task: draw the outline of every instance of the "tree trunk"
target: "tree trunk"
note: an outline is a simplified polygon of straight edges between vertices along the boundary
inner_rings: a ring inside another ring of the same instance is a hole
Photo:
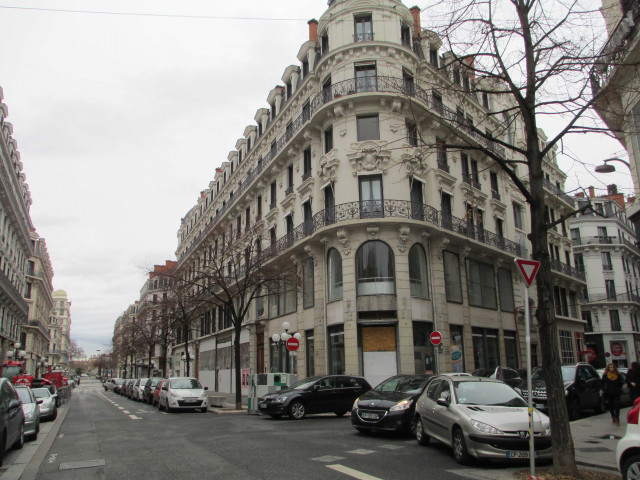
[[[242,324],[238,320],[234,326],[234,341],[235,383],[235,388],[236,392],[235,397],[235,406],[236,410],[242,410],[242,395],[241,372],[240,338],[241,334]]]

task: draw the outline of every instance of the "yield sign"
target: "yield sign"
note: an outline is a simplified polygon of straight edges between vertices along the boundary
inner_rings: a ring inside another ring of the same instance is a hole
[[[539,261],[520,259],[516,258],[515,262],[520,272],[528,287],[530,287],[540,266],[540,262]]]

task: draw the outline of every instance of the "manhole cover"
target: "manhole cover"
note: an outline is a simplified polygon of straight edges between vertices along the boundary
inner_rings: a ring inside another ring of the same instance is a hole
[[[95,460],[90,460],[74,462],[69,462],[61,463],[58,470],[65,470],[85,468],[90,468],[94,467],[105,466],[105,459],[99,459]]]

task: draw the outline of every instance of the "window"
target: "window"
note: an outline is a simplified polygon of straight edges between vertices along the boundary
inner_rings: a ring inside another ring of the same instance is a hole
[[[418,146],[418,133],[416,124],[407,121],[406,123],[407,137],[407,142],[408,142],[410,146]]]
[[[369,241],[361,245],[356,254],[356,263],[357,295],[395,294],[395,277],[394,256],[390,247],[382,241]]]
[[[261,195],[257,197],[256,214],[256,219],[260,219],[262,216],[262,197]]]
[[[576,269],[583,272],[585,271],[584,258],[582,253],[578,253],[574,254],[574,264]]]
[[[305,333],[306,357],[306,362],[307,376],[310,377],[315,375],[315,366],[314,361],[315,355],[315,351],[314,330],[307,330]]]
[[[303,308],[305,309],[310,308],[314,306],[314,266],[312,258],[308,258],[303,261]]]
[[[510,368],[515,369],[519,368],[518,353],[518,343],[516,340],[516,331],[510,331],[504,330],[504,342],[506,362],[506,366]]]
[[[442,97],[439,92],[433,91],[432,94],[432,102],[434,110],[441,114],[443,113],[443,101]]]
[[[601,252],[602,264],[603,270],[605,270],[609,271],[613,270],[610,252],[606,251],[605,252]]]
[[[371,15],[363,15],[359,16],[356,16],[354,20],[354,42],[371,41],[373,40],[372,18]]]
[[[329,250],[327,258],[328,267],[328,301],[342,300],[343,296],[342,262],[340,254],[337,249],[333,248]]]
[[[449,169],[447,155],[447,151],[444,140],[436,138],[436,143],[437,163],[439,169],[444,171],[449,172]]]
[[[32,288],[32,284],[30,282],[26,282],[25,285],[25,290],[24,297],[28,299],[32,298],[31,297]]]
[[[430,64],[438,68],[439,61],[438,51],[435,49],[431,48],[429,52],[429,60]]]
[[[288,184],[285,193],[285,195],[289,195],[293,193],[294,185],[294,177],[293,179],[294,173],[293,166],[292,164],[288,166],[287,171]]]
[[[357,137],[358,141],[375,140],[380,140],[379,123],[379,118],[377,114],[373,115],[357,116]]]
[[[414,244],[410,249],[408,258],[409,263],[410,292],[412,297],[429,298],[427,267],[426,255],[422,246],[418,244]]]
[[[276,186],[276,182],[275,181],[270,184],[270,199],[271,197],[270,207],[271,209],[275,208],[277,203],[276,194],[277,190]]]
[[[358,92],[366,92],[377,91],[377,79],[376,64],[366,64],[362,65],[355,65],[356,91]]]
[[[607,299],[611,299],[615,300],[616,298],[616,292],[614,280],[613,280],[607,279],[609,280],[605,280],[605,287]]]
[[[468,270],[467,274],[468,290],[468,299],[469,305],[493,309],[497,309],[496,290],[494,271],[493,266],[468,259],[467,264]]]
[[[269,318],[273,318],[295,312],[296,310],[296,301],[297,291],[295,283],[295,279],[282,279],[271,285],[269,295]]]
[[[571,331],[564,331],[560,330],[559,333],[560,342],[561,360],[561,364],[571,364],[575,363],[575,352],[573,338]]]
[[[328,32],[325,31],[322,35],[321,38],[321,53],[322,55],[326,54],[329,50],[329,39]]]
[[[326,225],[335,223],[335,200],[333,188],[332,183],[323,189],[324,195],[325,219]]]
[[[360,190],[360,210],[361,218],[382,217],[383,215],[383,203],[382,178],[379,174],[375,176],[362,176],[359,178]]]
[[[325,145],[324,153],[327,153],[333,149],[333,130],[332,126],[329,126],[324,132],[324,147]]]
[[[463,339],[463,327],[459,325],[450,325],[451,362],[451,372],[456,373],[461,373],[465,371],[465,363]]]
[[[443,253],[443,260],[445,275],[445,286],[447,301],[457,303],[462,303],[462,296],[461,279],[459,263],[459,256],[453,252],[445,251]]]
[[[494,329],[477,328],[473,327],[472,330],[473,348],[475,367],[477,369],[482,368],[486,368],[490,369],[495,368],[500,364],[500,359],[498,343],[498,331]]]
[[[513,312],[515,309],[515,304],[514,300],[512,276],[510,270],[502,268],[498,268],[498,284],[500,299],[500,307],[502,311],[509,312]]]
[[[487,93],[488,92],[483,92],[482,95],[482,103],[485,108],[489,109],[489,97]]]
[[[403,23],[401,25],[401,44],[407,47],[411,47],[411,37],[410,28],[407,24]]]
[[[308,76],[309,72],[309,63],[307,58],[305,58],[302,62],[302,77],[305,78]]]
[[[311,176],[311,148],[309,147],[304,150],[303,155],[303,174],[302,179],[305,180]]]
[[[327,331],[328,335],[329,370],[329,374],[338,375],[345,373],[345,356],[344,333],[344,329],[343,325],[335,325],[337,326],[328,327]]]
[[[495,172],[491,171],[490,174],[490,181],[492,194],[492,198],[497,199],[495,200],[500,200],[499,188],[498,183],[498,174]]]
[[[522,230],[523,228],[523,210],[522,205],[521,205],[517,203],[513,203],[514,224],[515,228]]]

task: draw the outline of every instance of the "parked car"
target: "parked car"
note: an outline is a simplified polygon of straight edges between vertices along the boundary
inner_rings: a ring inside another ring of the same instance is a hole
[[[158,401],[160,411],[164,409],[169,413],[174,410],[183,409],[198,409],[204,413],[208,411],[208,387],[203,387],[196,378],[188,377],[172,377],[167,380],[161,388]]]
[[[159,395],[162,389],[162,386],[166,383],[167,379],[161,379],[156,385],[156,386],[153,392],[152,404],[154,407],[159,405]]]
[[[584,409],[592,409],[597,413],[602,413],[605,409],[603,397],[600,392],[601,386],[601,379],[592,365],[585,363],[580,363],[573,365],[562,365],[561,370],[564,383],[568,412],[570,420],[578,419]],[[534,408],[547,412],[547,393],[542,368],[538,367],[532,373],[532,401]],[[524,397],[528,397],[528,392],[526,382],[522,382],[518,388]]]
[[[36,398],[43,401],[40,405],[40,420],[55,420],[57,417],[57,394],[52,394],[48,388],[44,387],[31,389],[33,392]]]
[[[154,377],[148,379],[144,386],[142,396],[142,401],[148,404],[153,405],[153,396],[155,388],[158,383],[163,378],[158,377]]]
[[[36,439],[40,429],[40,405],[43,401],[36,398],[29,386],[14,386],[15,389],[21,401],[25,420],[24,427],[24,437],[35,440]]]
[[[17,392],[9,380],[5,378],[0,378],[0,437],[5,442],[0,445],[0,465],[1,467],[5,451],[10,448],[21,449],[24,444],[24,426],[25,420],[21,402]]]
[[[129,380],[126,387],[125,396],[130,399],[134,398],[133,397],[133,388],[135,384],[137,379],[129,379]]]
[[[279,418],[283,415],[287,415],[293,419],[302,419],[308,414],[333,412],[340,417],[352,408],[354,401],[365,392],[371,390],[371,385],[362,377],[343,375],[329,375],[312,377],[299,381],[287,389],[265,395],[258,400],[258,408],[261,413],[267,414],[274,418]]]
[[[351,412],[351,424],[360,432],[367,432],[375,430],[399,431],[413,433],[415,425],[415,401],[422,392],[430,375],[396,375],[385,380],[373,389],[366,392],[354,401]]]
[[[143,401],[144,388],[149,378],[140,378],[142,379],[137,379],[132,388],[132,399],[136,401]]]
[[[523,380],[517,370],[506,367],[498,366],[494,368],[482,368],[475,370],[472,374],[473,376],[477,376],[497,379],[503,381],[513,387],[518,387]]]
[[[627,415],[627,424],[625,434],[619,441],[617,445],[616,452],[617,465],[622,474],[623,480],[627,480],[640,478],[640,425],[639,421],[640,411],[640,398],[635,400],[633,406],[629,411]]]
[[[103,387],[105,391],[109,391],[109,390],[113,391],[116,385],[116,380],[120,380],[116,378],[109,378],[103,383]]]
[[[120,394],[120,392],[121,388],[125,381],[126,380],[121,378],[117,378],[115,379],[114,380],[114,385],[113,392],[119,394]]]
[[[451,376],[441,375],[431,379],[417,401],[415,434],[417,442],[421,445],[427,445],[432,438],[452,447],[455,459],[459,464],[466,464],[470,462],[471,457],[493,459],[520,459],[529,458],[528,419],[528,408],[527,403],[516,390],[502,381],[472,376]],[[534,409],[534,432],[536,457],[542,459],[552,458],[550,421],[546,415]]]

